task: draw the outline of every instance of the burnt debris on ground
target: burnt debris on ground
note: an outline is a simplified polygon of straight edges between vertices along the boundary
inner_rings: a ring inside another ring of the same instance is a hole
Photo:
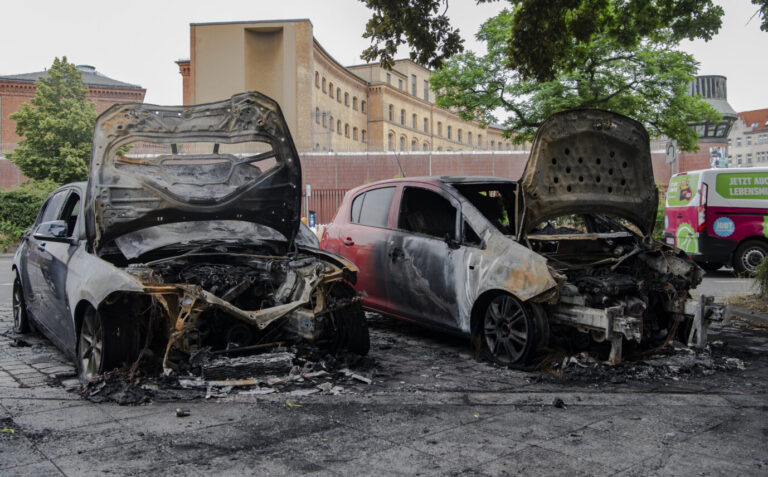
[[[77,390],[81,396],[93,402],[115,402],[121,405],[133,405],[151,402],[219,398],[233,393],[242,394],[267,394],[279,392],[295,395],[354,393],[364,391],[361,387],[371,385],[376,374],[375,361],[371,358],[349,353],[335,355],[323,354],[318,350],[289,347],[254,355],[235,357],[222,357],[205,349],[191,356],[185,374],[166,376],[142,375],[141,370],[132,374],[131,370],[124,368],[105,373],[92,379]]]

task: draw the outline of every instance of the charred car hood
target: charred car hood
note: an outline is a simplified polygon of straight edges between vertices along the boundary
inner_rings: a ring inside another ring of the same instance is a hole
[[[544,220],[569,214],[594,213],[612,215],[626,219],[638,227],[644,235],[649,235],[653,229],[659,195],[654,182],[648,133],[639,122],[619,114],[598,110],[574,110],[551,115],[537,132],[529,159],[521,179],[525,208],[522,232],[527,232]]]
[[[235,95],[230,100],[194,106],[160,106],[145,104],[115,104],[96,120],[87,196],[86,223],[89,243],[96,250],[122,235],[152,226],[181,222],[228,220],[251,222],[270,227],[285,236],[287,248],[292,244],[299,226],[301,169],[297,152],[278,104],[260,93],[252,92]]]

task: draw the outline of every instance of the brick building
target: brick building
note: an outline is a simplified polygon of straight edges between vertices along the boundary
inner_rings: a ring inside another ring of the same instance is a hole
[[[20,106],[34,97],[36,90],[35,82],[48,73],[44,71],[31,73],[0,76],[0,160],[7,162],[2,156],[15,148],[19,138],[16,133],[16,122],[10,119],[10,115],[17,111]],[[119,81],[108,77],[98,72],[93,66],[81,65],[76,67],[81,73],[84,84],[89,87],[88,99],[96,104],[96,109],[99,114],[114,104],[122,103],[143,102],[146,90],[140,86]],[[14,176],[13,165],[4,163],[2,167],[3,175],[0,179],[0,187],[9,187],[20,182],[24,178],[19,174]]]
[[[177,61],[183,80],[184,104],[193,104],[218,101],[244,91],[257,90],[273,98],[280,104],[299,152],[371,152],[392,151],[403,152],[512,151],[529,149],[515,145],[502,136],[503,130],[497,127],[482,128],[476,123],[463,121],[454,112],[434,106],[435,95],[429,84],[431,71],[409,60],[397,60],[392,71],[385,70],[377,64],[345,66],[336,61],[315,39],[311,21],[299,20],[191,24],[190,29],[190,59]]]

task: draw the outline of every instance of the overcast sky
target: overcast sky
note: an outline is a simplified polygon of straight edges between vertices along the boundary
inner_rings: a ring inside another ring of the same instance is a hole
[[[175,60],[189,57],[189,23],[307,18],[312,21],[316,38],[332,56],[345,65],[361,63],[360,52],[370,44],[361,36],[370,13],[358,0],[258,0],[242,1],[168,0],[98,1],[25,0],[4,3],[0,18],[0,76],[39,71],[49,66],[56,56],[67,56],[72,63],[94,65],[99,72],[115,79],[139,85],[147,89],[146,102],[161,104],[181,104],[182,84]],[[701,63],[700,73],[728,76],[728,101],[738,111],[768,108],[768,60],[768,33],[759,31],[759,17],[749,21],[756,9],[748,0],[717,1],[725,7],[724,25],[718,36],[710,42],[685,42],[683,47]],[[482,22],[505,6],[506,2],[476,6],[474,0],[451,0],[448,13],[454,25],[459,27],[469,49],[478,50],[482,47],[474,41],[474,34]]]

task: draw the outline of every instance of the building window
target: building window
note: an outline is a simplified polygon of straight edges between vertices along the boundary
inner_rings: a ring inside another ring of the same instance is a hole
[[[337,120],[336,124],[337,130],[337,134],[340,135],[341,135],[342,131],[341,127],[341,123],[340,120]]]
[[[344,104],[345,106],[349,106],[349,93],[344,92]]]
[[[315,115],[315,122],[318,124],[320,124],[320,112],[319,108],[316,108]]]
[[[417,143],[416,139],[412,139],[411,144],[411,149],[412,151],[416,151],[417,149]]]
[[[405,115],[406,113],[404,109],[401,109],[400,116],[400,124],[403,125],[405,124]]]
[[[404,136],[403,136],[401,137],[400,138],[400,152],[405,151],[405,142],[406,140]]]
[[[737,165],[742,165],[742,156],[743,155],[739,154],[735,157],[737,157]]]
[[[424,126],[424,132],[428,132],[428,118],[424,118],[424,122],[423,120]]]
[[[402,79],[398,79],[398,89],[402,90],[403,88],[403,81]]]
[[[318,72],[316,70],[315,75],[315,83],[316,87],[320,88],[320,76]]]
[[[493,140],[491,140],[490,143],[490,147],[491,151],[493,149],[495,145],[495,141]]]
[[[335,98],[334,97],[334,86],[332,82],[330,82],[329,85],[328,93],[331,99]]]
[[[332,115],[330,115],[329,120],[329,126],[331,131],[334,131],[334,120]]]
[[[324,78],[322,78],[322,92],[325,93],[326,93],[326,79]]]
[[[366,113],[366,109],[367,105],[366,101],[362,100],[364,101],[361,101],[361,111],[362,113]]]
[[[426,143],[424,143],[422,147],[423,152],[424,151],[428,151],[428,144]]]
[[[437,135],[441,137],[442,137],[442,124],[443,123],[439,122],[437,124]]]
[[[472,134],[473,133],[469,132],[467,134],[467,143],[470,145],[472,145]]]
[[[442,152],[442,146],[438,146],[437,149],[438,152]]]
[[[747,164],[752,164],[752,153],[748,153],[746,154]]]
[[[341,102],[341,93],[340,88],[337,87],[336,90],[336,96],[337,102]]]
[[[393,121],[393,106],[391,103],[388,108],[388,117],[389,121]]]
[[[423,85],[424,89],[423,90],[424,96],[424,100],[427,102],[429,102],[429,84],[428,80],[424,80]]]
[[[386,82],[387,84],[391,84],[391,75],[390,73],[386,73]]]
[[[388,138],[388,149],[389,151],[393,151],[393,145],[394,135],[391,133],[389,133]]]
[[[742,146],[742,142],[741,137],[738,137],[736,140],[736,147],[740,147]]]
[[[506,143],[506,149],[509,150],[510,150],[510,143]]]
[[[322,114],[322,126],[324,129],[327,125],[326,118],[326,114],[324,111]]]
[[[451,139],[452,133],[452,128],[449,124],[449,126],[447,126],[447,138],[450,139]]]
[[[462,130],[460,127],[457,131],[457,140],[460,144],[462,141]]]
[[[412,116],[412,128],[416,129],[417,127],[417,115],[414,113]]]
[[[416,75],[411,75],[411,94],[414,96],[418,95],[417,94],[417,80]]]
[[[366,131],[367,130],[363,129],[361,131],[361,140],[362,142],[366,142]]]
[[[477,145],[480,147],[482,147],[482,135],[478,134],[477,139]]]
[[[350,134],[350,129],[349,124],[345,124],[344,129],[344,136],[348,138]]]
[[[355,97],[353,97],[352,104],[353,110],[358,110],[358,99],[355,95]]]
[[[746,145],[748,146],[752,145],[752,138],[751,136],[747,136],[746,139]]]
[[[501,151],[502,149],[503,144],[500,141],[498,144],[498,150]]]
[[[358,129],[359,128],[355,127],[353,129],[353,137],[352,135],[353,140],[357,140],[358,138]]]

